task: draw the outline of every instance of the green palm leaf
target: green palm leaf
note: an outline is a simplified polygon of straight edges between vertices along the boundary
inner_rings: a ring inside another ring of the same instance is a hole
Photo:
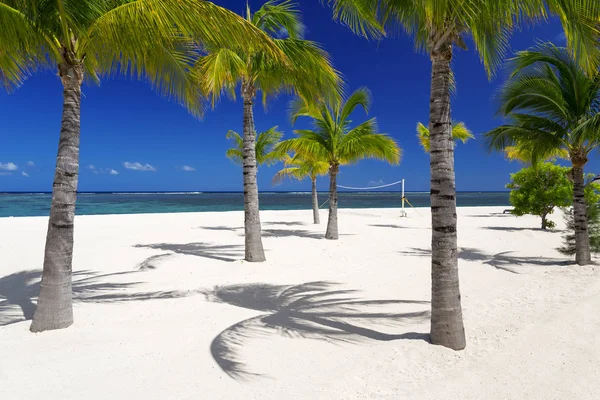
[[[296,137],[279,143],[275,149],[281,153],[294,152],[305,157],[310,157],[317,160],[327,161],[331,165],[339,165],[355,163],[361,159],[368,158],[380,159],[395,165],[400,162],[400,149],[394,140],[388,136],[378,132],[376,119],[372,118],[350,129],[349,115],[360,105],[367,110],[370,104],[370,96],[367,89],[361,88],[354,92],[343,102],[327,104],[323,101],[316,104],[311,104],[301,100],[296,100],[291,107],[293,120],[301,116],[307,116],[311,117],[315,126],[315,130],[295,130]]]
[[[283,133],[277,129],[279,127],[275,126],[261,133],[257,136],[255,145],[257,164],[260,165],[271,165],[281,161],[285,154],[278,153],[274,151],[275,146],[277,145],[283,136]],[[242,165],[244,144],[243,138],[236,132],[232,130],[228,130],[226,137],[227,139],[232,141],[234,146],[226,151],[226,157],[233,161],[236,165]]]
[[[453,140],[458,141],[465,143],[469,140],[475,137],[472,133],[466,126],[463,122],[455,122],[452,127],[452,136]],[[423,124],[419,122],[417,125],[417,137],[420,143],[427,154],[430,150],[430,136],[429,129]]]
[[[489,149],[503,150],[511,145],[517,148],[516,158],[524,158],[534,163],[543,160],[554,158],[567,152],[571,158],[575,155],[580,158],[586,158],[589,153],[600,144],[600,72],[590,76],[586,74],[565,48],[560,48],[550,44],[541,44],[535,49],[517,53],[516,57],[510,62],[513,72],[499,94],[500,114],[508,118],[510,123],[492,130],[486,134],[487,145]]]

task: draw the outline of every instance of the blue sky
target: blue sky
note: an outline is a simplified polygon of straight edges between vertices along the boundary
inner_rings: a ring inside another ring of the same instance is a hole
[[[242,189],[241,169],[226,159],[224,154],[229,145],[224,136],[229,128],[241,132],[242,103],[224,100],[213,110],[209,109],[201,121],[191,117],[185,109],[156,95],[146,83],[119,78],[103,81],[100,86],[84,85],[82,103],[80,175],[79,191],[237,191]],[[307,39],[320,42],[331,54],[336,67],[344,74],[350,91],[366,85],[373,93],[373,106],[369,114],[378,118],[380,130],[393,136],[399,143],[404,153],[401,165],[394,167],[381,162],[366,160],[356,165],[342,168],[338,181],[342,185],[360,187],[406,179],[406,190],[429,191],[429,160],[418,144],[415,134],[416,123],[428,121],[430,63],[427,56],[415,53],[409,37],[401,36],[374,42],[355,36],[345,27],[331,21],[331,11],[314,1],[302,1]],[[0,93],[0,108],[2,112],[0,158],[0,191],[51,191],[60,124],[62,101],[62,87],[54,72],[44,72],[31,78],[13,94]],[[489,82],[475,51],[456,51],[453,65],[459,89],[453,98],[453,119],[464,121],[478,138],[456,149],[457,190],[468,191],[504,190],[510,174],[520,168],[519,164],[506,162],[501,154],[488,154],[479,135],[501,123],[495,116],[496,106],[491,97],[503,80],[503,74]],[[293,129],[289,122],[286,110],[290,98],[285,96],[271,101],[266,111],[258,104],[255,109],[256,128],[259,132],[277,124],[291,138]],[[514,51],[532,46],[536,39],[562,41],[560,25],[555,22],[526,30],[515,35],[510,43]],[[259,168],[259,190],[309,190],[310,182],[289,182],[273,187],[270,181],[279,166]],[[216,1],[241,14],[245,7],[245,0]],[[587,170],[600,173],[597,155],[593,154]],[[320,190],[326,190],[329,184],[324,176],[318,183]],[[251,1],[255,10],[261,1]],[[355,120],[362,122],[363,115],[357,114]]]

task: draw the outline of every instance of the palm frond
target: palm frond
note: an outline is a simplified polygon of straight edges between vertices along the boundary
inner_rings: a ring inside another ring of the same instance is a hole
[[[282,153],[296,152],[304,154],[309,154],[313,157],[324,160],[331,161],[330,143],[320,135],[313,131],[305,130],[297,130],[293,132],[300,136],[294,138],[288,139],[281,142],[276,146],[276,150],[281,154]]]
[[[353,32],[367,38],[380,38],[385,36],[384,28],[379,20],[377,12],[377,2],[372,0],[327,0],[327,4],[333,8],[333,19],[338,20],[349,27]]]
[[[463,122],[454,122],[452,128],[452,137],[454,141],[460,141],[465,144],[468,140],[475,138],[470,130],[466,126]],[[423,124],[419,122],[416,129],[417,131],[417,137],[419,141],[425,152],[429,153],[430,149],[430,136],[429,129]]]
[[[464,122],[458,122],[453,124],[452,129],[452,136],[453,140],[457,141],[461,141],[462,143],[466,143],[469,139],[474,139],[475,137],[471,131],[467,128]]]
[[[417,124],[417,137],[419,141],[425,152],[429,153],[430,149],[430,133],[428,128],[420,122],[418,123]]]
[[[22,84],[24,80],[37,69],[49,66],[48,54],[57,55],[57,50],[54,41],[48,41],[46,36],[36,27],[34,21],[26,15],[25,10],[15,6],[24,4],[16,3],[13,8],[8,2],[0,2],[0,48],[0,86],[4,86],[6,90],[11,91]]]
[[[560,18],[568,45],[572,55],[588,74],[592,74],[596,73],[600,64],[600,47],[598,43],[600,35],[600,2],[593,0],[547,0],[548,6],[551,12]]]
[[[285,167],[279,171],[275,174],[272,180],[272,184],[277,185],[287,178],[296,180],[301,181],[305,179],[310,176],[309,171],[305,166],[304,168],[298,167]]]
[[[305,28],[302,22],[300,11],[297,4],[289,0],[279,1],[270,0],[263,4],[263,6],[252,15],[252,21],[253,25],[275,37],[283,36],[287,36],[293,39],[301,39],[304,34]]]
[[[256,142],[256,154],[257,164],[262,165],[272,165],[282,160],[282,156],[276,152],[273,151],[275,147],[280,141],[283,136],[283,132],[279,131],[277,126],[274,126],[258,135]]]
[[[314,102],[323,99],[339,99],[343,90],[343,85],[340,75],[333,67],[328,54],[316,43],[311,41],[287,38],[273,40],[286,56],[285,60],[268,59],[264,57],[253,57],[252,71],[254,71],[256,87],[263,93],[263,103],[267,96],[275,96],[282,92],[293,93],[310,102]]]
[[[371,95],[370,91],[366,87],[362,87],[353,92],[346,100],[342,106],[339,119],[344,125],[349,117],[356,108],[361,106],[368,115],[371,104]]]
[[[560,48],[548,43],[541,43],[537,48],[519,52],[510,64],[514,69],[508,81],[500,91],[500,114],[509,119],[510,124],[499,127],[486,134],[488,147],[499,150],[513,145],[532,163],[556,157],[567,152],[571,155],[589,152],[600,145],[600,71],[589,76],[565,48]]]
[[[226,48],[221,48],[205,56],[199,57],[193,68],[193,75],[202,92],[210,98],[213,108],[224,92],[235,99],[235,88],[238,82],[243,78],[249,75],[246,64],[242,56],[231,50]]]
[[[338,158],[341,164],[345,164],[354,163],[363,158],[372,158],[386,161],[392,164],[399,164],[401,155],[400,149],[395,141],[387,135],[379,133],[377,128],[376,119],[371,118],[352,129],[340,139],[338,150]]]
[[[233,161],[237,165],[242,165],[243,159],[243,138],[236,132],[232,130],[229,130],[226,135],[226,139],[233,141],[233,147],[226,151],[226,157]]]
[[[533,157],[530,150],[522,147],[514,146],[509,146],[504,149],[506,158],[511,161],[518,161],[526,163],[531,163]],[[567,150],[562,148],[556,148],[549,153],[546,158],[539,161],[553,161],[557,159],[569,159],[569,154]]]

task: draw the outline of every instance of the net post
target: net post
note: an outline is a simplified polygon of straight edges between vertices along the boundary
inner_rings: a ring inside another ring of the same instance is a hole
[[[401,180],[401,184],[402,190],[401,188],[402,197],[401,202],[402,200],[402,207],[400,215],[402,217],[407,217],[407,214],[405,210],[405,187],[404,189],[405,180],[403,179]]]

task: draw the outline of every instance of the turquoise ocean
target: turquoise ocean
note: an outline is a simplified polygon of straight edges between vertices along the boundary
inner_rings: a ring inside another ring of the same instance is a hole
[[[217,211],[228,211],[243,210],[243,194],[239,192],[163,192],[141,193],[78,193],[76,214],[81,215],[160,213]],[[0,217],[37,216],[48,216],[51,202],[51,193],[0,193]],[[339,192],[339,208],[395,208],[401,206],[401,194],[397,192]],[[260,210],[288,210],[311,209],[311,192],[262,192],[260,196]],[[457,206],[508,206],[508,192],[458,192],[457,197]],[[406,192],[405,197],[415,207],[429,207],[429,192]],[[327,193],[319,193],[319,201],[326,210]]]

